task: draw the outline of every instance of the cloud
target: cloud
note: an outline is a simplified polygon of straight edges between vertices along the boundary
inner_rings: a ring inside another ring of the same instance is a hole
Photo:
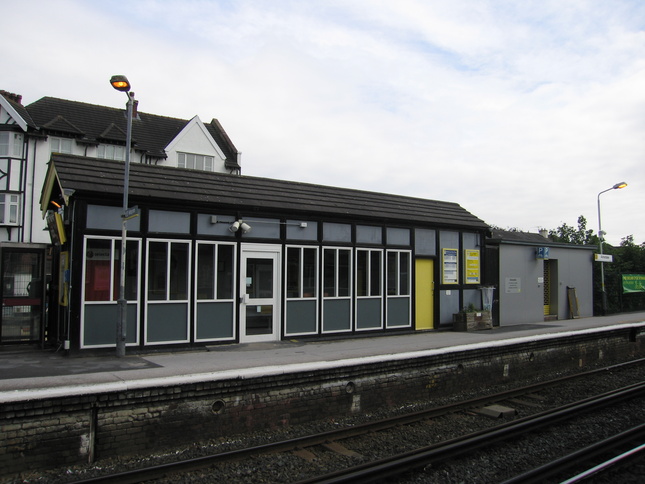
[[[633,208],[645,206],[644,133],[645,86],[645,4],[637,0],[560,2],[555,0],[429,2],[418,0],[235,1],[133,1],[128,3],[66,0],[56,3],[34,0],[20,7],[30,20],[30,36],[18,22],[6,24],[5,36],[21,39],[20,49],[0,45],[0,54],[12,70],[2,74],[2,88],[22,93],[28,103],[45,94],[116,106],[123,102],[106,84],[111,74],[124,73],[132,80],[142,110],[175,117],[218,118],[242,153],[243,173],[452,201],[456,201],[491,224],[528,230],[575,223],[581,213],[595,227],[597,193],[618,181],[631,183],[627,189],[603,195],[603,225],[612,244],[633,232],[637,242],[645,241],[645,217]]]

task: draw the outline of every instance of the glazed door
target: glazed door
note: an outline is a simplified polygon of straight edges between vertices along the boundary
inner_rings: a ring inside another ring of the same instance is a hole
[[[2,311],[0,331],[0,343],[21,342],[34,342],[42,340],[44,282],[43,277],[43,265],[44,251],[3,249],[2,254]]]
[[[275,341],[280,339],[280,312],[279,297],[280,291],[279,276],[280,246],[244,244],[242,248],[240,287],[240,342],[252,342]]]

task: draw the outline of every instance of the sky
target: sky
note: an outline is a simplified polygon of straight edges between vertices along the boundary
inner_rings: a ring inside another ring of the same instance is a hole
[[[13,17],[2,21],[0,89],[23,95],[23,105],[48,96],[122,108],[127,98],[109,86],[110,76],[123,73],[131,81],[140,111],[184,119],[219,120],[242,155],[242,174],[455,202],[489,224],[531,232],[567,225],[577,227],[581,214],[596,234],[598,230],[598,194],[621,181],[629,186],[600,195],[602,223],[608,243],[618,245],[623,237],[633,234],[636,244],[645,243],[645,3],[641,0],[311,0],[136,0],[107,2],[103,0],[31,0],[16,7],[12,0],[0,0],[0,10],[11,9]]]

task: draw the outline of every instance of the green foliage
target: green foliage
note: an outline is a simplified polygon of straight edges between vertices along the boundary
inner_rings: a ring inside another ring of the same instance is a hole
[[[564,223],[559,227],[554,230],[549,230],[549,237],[556,242],[562,242],[583,245],[598,245],[598,237],[594,235],[592,229],[587,229],[587,220],[583,215],[579,216],[577,221],[578,225],[577,229]]]
[[[645,310],[645,293],[622,294],[622,274],[645,274],[645,242],[637,245],[632,234],[622,238],[620,246],[616,247],[603,242],[603,253],[613,256],[613,263],[604,263],[605,281],[605,287],[607,294],[608,305],[607,312],[612,313]],[[599,245],[599,240],[592,230],[587,228],[587,220],[581,215],[578,219],[578,225],[577,229],[564,223],[556,229],[549,230],[549,235],[551,239],[557,242],[591,245]],[[600,262],[594,262],[593,268],[594,290],[594,314],[602,315]]]

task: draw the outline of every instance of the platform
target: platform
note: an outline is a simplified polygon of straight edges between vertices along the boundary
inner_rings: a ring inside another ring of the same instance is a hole
[[[546,338],[554,338],[570,332],[594,332],[621,325],[645,325],[645,312],[607,316],[522,324],[509,324],[489,330],[471,332],[427,331],[387,336],[382,335],[320,341],[294,339],[271,343],[213,345],[198,350],[130,355],[120,358],[113,356],[83,356],[67,357],[61,352],[27,349],[9,346],[0,347],[0,403],[22,399],[27,399],[168,385],[184,382],[207,381],[236,378],[251,378],[258,375],[283,373],[395,359],[410,358],[435,352],[465,351],[483,346],[501,345]]]

